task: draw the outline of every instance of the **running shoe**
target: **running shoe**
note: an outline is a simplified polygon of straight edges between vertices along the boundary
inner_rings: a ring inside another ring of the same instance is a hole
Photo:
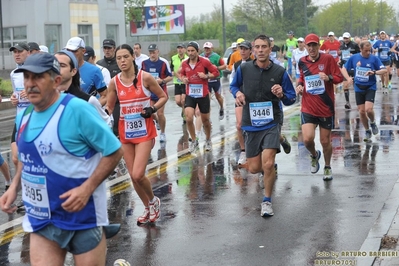
[[[222,107],[219,111],[219,120],[223,120],[224,116],[224,110]]]
[[[388,84],[388,90],[391,91],[392,90],[392,86],[390,81]]]
[[[160,215],[160,204],[161,206],[160,200],[159,198],[155,196],[155,198],[154,202],[150,202],[149,205],[149,221],[152,223],[156,222],[159,219]]]
[[[264,217],[273,216],[274,214],[272,207],[272,203],[267,201],[261,203],[261,216]]]
[[[291,146],[286,137],[284,136],[286,135],[282,135],[283,139],[284,138],[283,142],[281,142],[281,146],[283,147],[285,153],[288,154],[291,152]]]
[[[379,131],[377,126],[375,122],[374,123],[370,123],[371,128],[373,135],[379,134],[378,133]]]
[[[349,102],[346,102],[345,107],[344,105],[345,109],[349,109],[347,110],[351,109],[351,106]]]
[[[212,144],[211,140],[206,140],[205,145],[204,144],[205,151],[211,151],[212,149]]]
[[[259,181],[258,179],[259,186],[262,190],[263,189],[265,188],[264,183],[264,176],[261,172],[261,174],[259,174]]]
[[[137,218],[137,222],[138,226],[140,224],[144,224],[149,222],[150,216],[150,211],[149,207],[146,207],[142,215]]]
[[[324,169],[324,173],[323,180],[325,181],[329,181],[333,179],[332,173],[332,169],[330,168],[325,167]]]
[[[189,147],[188,149],[190,153],[191,153],[198,149],[199,145],[198,139],[194,140],[196,141],[189,141]]]
[[[372,133],[370,129],[368,129],[367,131],[366,129],[365,135],[364,142],[371,142]]]
[[[160,136],[160,142],[166,142],[166,137],[165,133],[161,133]]]
[[[310,154],[311,160],[311,173],[314,174],[318,172],[320,167],[319,160],[321,156],[321,153],[319,149],[318,151],[317,149],[316,154],[317,152],[316,157],[314,157],[311,155]]]
[[[246,155],[245,151],[241,151],[239,157],[238,162],[237,160],[238,165],[242,165],[245,164],[247,159],[246,160]]]
[[[388,94],[388,90],[386,86],[383,86],[382,88],[383,94]]]

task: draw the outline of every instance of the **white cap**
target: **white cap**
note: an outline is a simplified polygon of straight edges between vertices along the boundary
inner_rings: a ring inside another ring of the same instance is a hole
[[[41,52],[45,52],[48,53],[49,52],[48,47],[44,45],[40,45],[39,47]]]
[[[392,41],[395,39],[393,38],[395,37],[391,36],[390,39]]]
[[[304,42],[305,41],[304,38],[301,37],[296,40],[299,41]]]
[[[343,39],[343,37],[341,36],[337,39],[340,41],[344,40]]]
[[[385,34],[387,33],[383,30],[379,32],[381,33],[379,34]]]
[[[231,46],[231,48],[236,48],[237,47],[237,43],[235,42],[233,42]]]
[[[334,32],[330,31],[328,34],[328,36],[335,36]]]
[[[203,48],[213,48],[213,44],[210,42],[205,42],[203,46]]]
[[[75,51],[80,48],[85,48],[85,44],[83,40],[79,37],[73,37],[69,39],[65,47],[65,49],[66,49],[70,50]]]
[[[343,32],[343,38],[350,38],[351,36],[349,32],[345,32],[344,34]]]

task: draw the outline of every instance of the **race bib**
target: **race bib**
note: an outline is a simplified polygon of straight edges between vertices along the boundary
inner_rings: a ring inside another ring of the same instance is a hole
[[[348,50],[343,50],[342,53],[342,59],[346,61],[350,58],[350,51]]]
[[[383,59],[388,59],[388,51],[384,50],[383,49],[380,53],[380,58],[384,60],[382,61],[386,61]]]
[[[24,172],[22,172],[22,179],[21,177],[22,185],[22,197],[25,207],[27,215],[37,219],[50,219],[51,215],[47,189],[46,176],[34,175]]]
[[[307,76],[305,77],[306,89],[307,93],[314,95],[316,95],[323,94],[325,91],[325,85],[323,79],[322,81],[320,77],[317,73],[316,75]]]
[[[268,101],[269,102],[263,102],[249,103],[250,117],[252,126],[258,127],[263,126],[269,123],[274,119],[272,102]]]
[[[336,50],[330,50],[329,53],[331,55],[335,58],[338,57],[338,51]]]
[[[276,58],[277,54],[277,52],[271,52],[271,55],[270,53],[271,57]]]
[[[149,72],[156,80],[159,76],[159,73],[153,72]]]
[[[140,114],[136,113],[137,114],[126,115],[124,116],[125,128],[125,138],[128,139],[132,139],[142,137],[147,135],[147,129],[145,120]]]
[[[201,84],[189,84],[189,96],[195,98],[199,98],[203,97],[203,85]]]
[[[361,67],[356,67],[355,77],[356,81],[361,82],[368,82],[370,77],[365,74],[372,69],[369,68]]]
[[[289,46],[289,51],[291,52],[296,48],[294,46]]]

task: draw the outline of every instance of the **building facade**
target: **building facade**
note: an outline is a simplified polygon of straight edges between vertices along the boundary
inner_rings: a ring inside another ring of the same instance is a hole
[[[126,42],[124,5],[124,0],[0,0],[2,5],[3,39],[2,59],[0,62],[1,69],[11,69],[15,67],[9,48],[15,44],[22,41],[29,42],[36,42],[40,45],[46,45],[49,49],[49,53],[55,53],[64,47],[69,38],[78,36],[85,40],[85,44],[93,47],[96,53],[97,59],[101,59],[103,55],[102,50],[102,40],[108,38],[114,39],[117,44],[121,44]]]

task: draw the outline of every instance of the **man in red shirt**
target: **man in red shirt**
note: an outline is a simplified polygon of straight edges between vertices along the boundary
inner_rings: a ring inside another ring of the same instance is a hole
[[[329,54],[332,55],[336,62],[340,61],[339,60],[339,57],[338,52],[340,51],[340,47],[341,43],[335,38],[334,32],[329,32],[328,34],[328,38],[327,40],[323,42],[322,47],[321,45],[320,50],[324,51]]]
[[[319,160],[321,156],[320,150],[316,150],[314,140],[316,127],[320,126],[320,142],[323,148],[323,151],[325,163],[323,180],[332,180],[331,159],[332,154],[331,135],[331,131],[334,126],[335,101],[334,94],[334,84],[342,83],[343,77],[339,68],[334,59],[330,54],[320,53],[319,37],[314,34],[308,34],[305,39],[305,44],[309,55],[301,58],[298,65],[300,72],[300,77],[296,88],[296,92],[302,95],[301,114],[303,140],[306,148],[311,154],[311,173],[316,174],[320,167]]]
[[[180,78],[186,85],[185,113],[187,128],[190,134],[191,138],[189,145],[189,151],[194,152],[199,146],[198,139],[196,136],[194,122],[193,120],[195,109],[198,105],[200,111],[206,137],[205,150],[210,151],[212,150],[211,135],[210,112],[210,103],[208,83],[208,79],[216,78],[219,77],[219,71],[216,66],[212,64],[209,60],[203,57],[199,56],[199,43],[192,41],[187,44],[187,55],[190,58],[182,62],[180,72]]]

